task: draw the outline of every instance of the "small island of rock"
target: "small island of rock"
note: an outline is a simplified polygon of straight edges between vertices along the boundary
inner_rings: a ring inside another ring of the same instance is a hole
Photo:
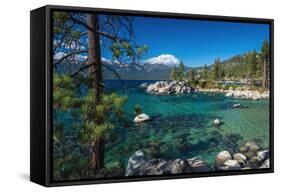
[[[144,84],[140,85],[141,88],[145,88],[146,90],[146,92],[154,94],[188,94],[197,91],[197,89],[190,86],[187,80],[178,81],[174,80],[172,81],[157,81],[154,83],[147,85],[149,84]]]

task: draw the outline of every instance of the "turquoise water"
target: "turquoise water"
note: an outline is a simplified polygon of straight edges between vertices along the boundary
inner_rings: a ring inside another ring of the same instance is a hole
[[[145,90],[137,87],[143,82],[137,81],[128,81],[123,84],[127,89],[121,89],[116,81],[107,82],[109,89],[115,89],[121,94],[126,95],[128,98],[125,108],[126,114],[128,121],[126,125],[117,125],[113,135],[107,139],[105,158],[106,163],[120,161],[126,166],[128,159],[136,150],[143,149],[150,158],[162,158],[166,159],[183,158],[190,158],[197,156],[201,158],[208,163],[212,164],[217,153],[222,150],[237,151],[240,145],[250,140],[254,140],[264,148],[268,148],[269,142],[269,100],[263,100],[254,101],[250,100],[238,100],[226,97],[222,94],[206,93],[196,93],[188,95],[152,95],[145,92]],[[137,125],[132,122],[134,115],[134,108],[136,104],[140,104],[142,108],[142,112],[147,114],[152,117],[152,121]],[[219,119],[224,123],[219,127],[213,127],[213,119]],[[244,107],[237,109],[232,109],[232,103],[239,103]]]

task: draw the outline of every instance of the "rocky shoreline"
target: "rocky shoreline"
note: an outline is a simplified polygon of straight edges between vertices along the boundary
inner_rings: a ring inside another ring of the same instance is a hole
[[[230,87],[226,91],[225,89],[213,88],[208,89],[204,88],[195,88],[189,85],[188,81],[182,80],[183,81],[178,81],[172,80],[174,81],[156,81],[155,83],[147,84],[149,83],[144,83],[139,86],[141,88],[145,89],[147,93],[154,94],[166,94],[170,95],[177,94],[189,94],[195,92],[206,92],[217,93],[221,93],[225,94],[226,97],[232,97],[236,99],[245,99],[254,100],[265,99],[269,99],[270,96],[269,91],[250,90],[249,88],[245,87],[240,87],[236,88]]]
[[[221,93],[225,94],[226,97],[232,97],[236,99],[245,99],[254,100],[265,99],[269,99],[270,96],[269,91],[261,91],[245,89],[234,89],[230,87],[231,88],[227,90],[219,89],[198,89],[199,92],[210,92]]]
[[[227,97],[233,97],[237,99],[250,99],[254,100],[265,99],[269,99],[269,91],[259,92],[260,91],[244,90],[235,90],[231,91],[228,91],[226,94]]]
[[[228,151],[222,151],[217,154],[214,165],[207,165],[204,161],[197,157],[189,159],[178,159],[166,160],[158,158],[151,159],[147,159],[145,153],[141,150],[136,151],[133,155],[129,158],[125,174],[125,176],[140,176],[151,175],[174,174],[204,172],[223,171],[236,170],[257,169],[270,168],[270,154],[269,150],[263,150],[256,142],[250,141],[240,147],[240,148],[237,152],[232,154]]]

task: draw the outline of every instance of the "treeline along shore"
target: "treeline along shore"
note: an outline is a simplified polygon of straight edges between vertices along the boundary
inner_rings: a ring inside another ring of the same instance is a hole
[[[188,68],[186,66],[182,61],[170,71],[169,81],[159,81],[153,84],[147,85],[143,84],[141,87],[147,88],[147,92],[154,93],[166,93],[170,94],[189,93],[196,91],[209,92],[226,92],[228,96],[233,96],[239,98],[254,98],[252,99],[268,98],[269,94],[270,78],[270,58],[269,45],[267,40],[265,40],[262,45],[260,50],[258,53],[256,50],[250,51],[244,54],[235,56],[222,62],[219,57],[215,59],[214,64],[207,66]]]
[[[212,88],[202,88],[198,86],[194,88],[188,80],[182,80],[180,81],[174,80],[172,81],[156,81],[155,83],[147,84],[149,83],[144,83],[139,86],[140,88],[144,88],[148,93],[155,94],[166,94],[170,95],[177,94],[189,94],[195,92],[207,92],[222,93],[226,95],[224,96],[240,99],[250,99],[254,100],[263,99],[269,99],[269,91],[264,89],[253,88],[246,86],[235,86],[227,85],[229,86],[223,85]]]

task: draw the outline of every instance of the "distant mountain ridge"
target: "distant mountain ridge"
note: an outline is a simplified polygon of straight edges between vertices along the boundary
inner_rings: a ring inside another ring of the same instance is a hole
[[[102,62],[109,67],[117,72],[122,79],[127,80],[169,80],[171,71],[173,67],[177,66],[180,62],[174,55],[165,54],[145,61],[144,64],[122,64],[114,63],[107,61]],[[231,70],[238,66],[242,58],[242,55],[237,55],[220,62],[225,70]],[[103,75],[105,79],[116,79],[116,75],[105,67],[103,67]],[[204,66],[204,65],[198,67],[187,67],[187,71],[193,68],[199,72],[203,70]],[[208,70],[212,68],[213,64],[207,66]]]
[[[120,78],[128,80],[168,80],[170,75],[171,70],[180,63],[180,59],[179,61],[175,56],[168,54],[164,54],[162,55],[157,56],[159,57],[154,57],[145,61],[144,64],[119,64],[115,62],[116,63],[107,61],[109,60],[104,60],[102,61],[104,65],[107,65],[107,67],[103,67],[103,75],[105,79],[116,79],[116,74],[107,68],[108,67],[116,71],[120,77]]]

